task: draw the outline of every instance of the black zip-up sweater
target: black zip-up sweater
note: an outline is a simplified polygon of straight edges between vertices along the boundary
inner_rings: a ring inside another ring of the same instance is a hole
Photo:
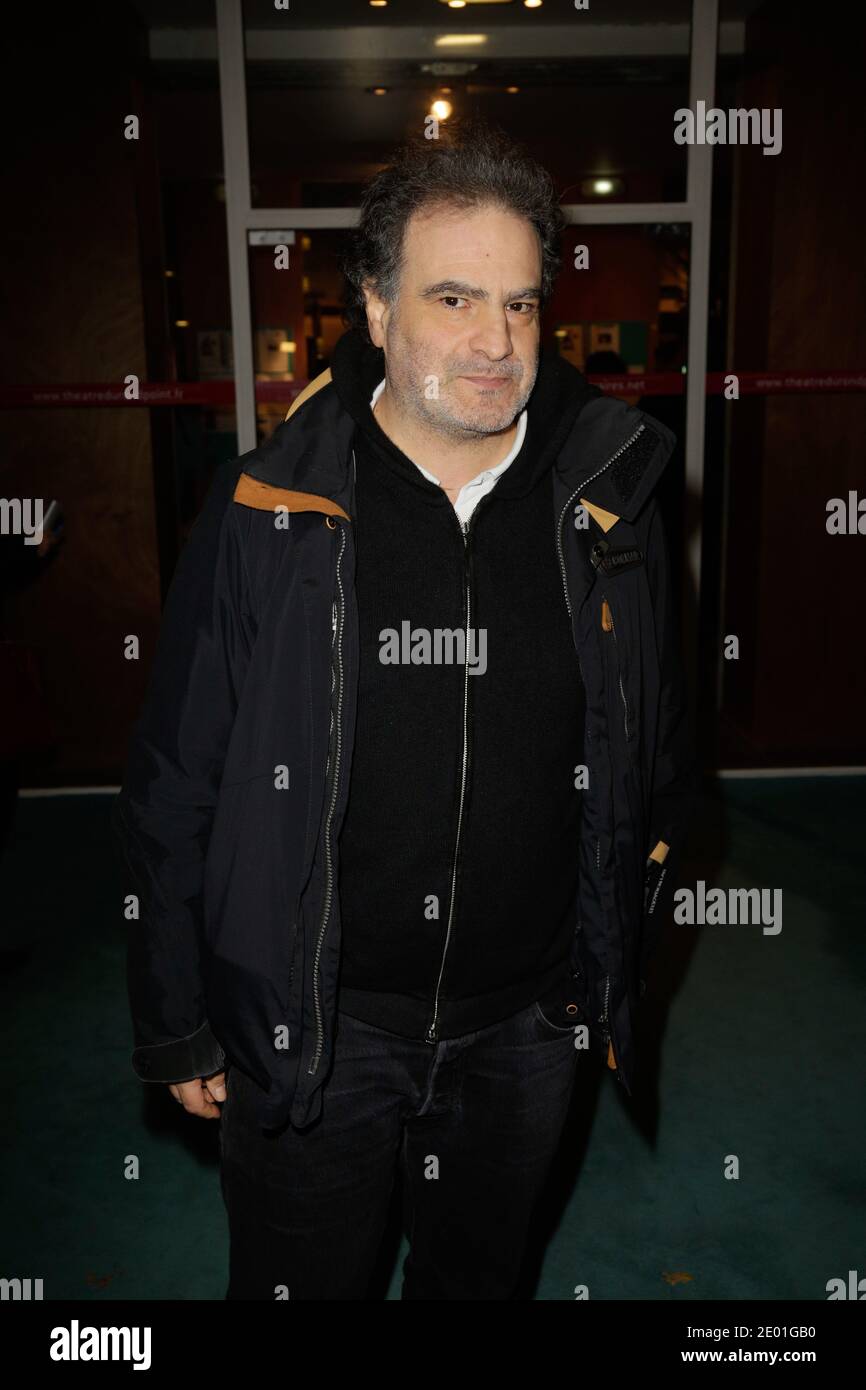
[[[369,408],[371,393],[384,374],[384,355],[346,334],[331,365],[335,387],[357,424],[354,443],[356,474],[356,585],[360,626],[360,674],[357,721],[348,802],[340,840],[340,901],[342,924],[341,1009],[399,1035],[436,1040],[490,1025],[541,997],[566,976],[574,931],[580,800],[575,769],[582,761],[585,702],[555,546],[551,470],[557,439],[557,397],[540,371],[529,405],[526,437],[521,452],[472,514],[466,538],[451,502],[385,435]],[[384,629],[465,629],[468,588],[471,628],[486,630],[486,671],[468,675],[459,664],[384,664],[380,659]]]

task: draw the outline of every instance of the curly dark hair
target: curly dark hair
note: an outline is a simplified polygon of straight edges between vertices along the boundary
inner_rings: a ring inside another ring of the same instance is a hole
[[[359,327],[369,342],[363,283],[369,282],[383,300],[393,305],[399,290],[405,229],[413,213],[435,206],[469,208],[493,204],[525,217],[534,227],[540,242],[542,306],[549,299],[560,264],[560,238],[565,222],[550,174],[500,128],[472,119],[443,126],[440,139],[415,138],[397,150],[392,162],[377,173],[367,185],[362,200],[359,224],[349,236],[340,262],[344,280],[344,317],[349,327]]]

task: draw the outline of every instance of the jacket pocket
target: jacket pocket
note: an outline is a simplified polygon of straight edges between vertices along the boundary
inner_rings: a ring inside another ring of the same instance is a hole
[[[601,611],[601,626],[610,645],[608,659],[612,666],[613,678],[620,704],[621,724],[626,742],[630,743],[634,740],[636,729],[636,722],[634,709],[628,693],[628,668],[621,638],[617,635],[617,631],[613,609],[607,597],[603,595]]]

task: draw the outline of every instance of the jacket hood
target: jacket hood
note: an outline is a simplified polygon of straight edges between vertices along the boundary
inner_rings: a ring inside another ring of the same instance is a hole
[[[545,473],[549,472],[579,412],[588,401],[602,395],[598,389],[588,384],[583,376],[557,353],[541,350],[536,378],[527,406],[527,428],[523,444],[516,458],[497,483],[497,496],[519,496],[527,494]],[[331,369],[333,382],[340,400],[359,428],[382,454],[413,484],[441,501],[441,489],[424,478],[416,466],[382,430],[370,407],[371,394],[385,375],[385,353],[370,343],[359,329],[351,329],[341,338],[335,350]]]
[[[620,517],[632,522],[653,490],[673,450],[676,436],[661,422],[588,384],[582,373],[557,353],[543,348],[533,391],[529,400],[526,438],[520,453],[496,484],[499,495],[514,496],[528,492],[545,472],[554,471],[559,490],[588,499],[605,530]],[[359,329],[351,329],[337,342],[331,367],[309,383],[269,439],[240,458],[243,488],[277,488],[285,492],[290,509],[331,511],[352,518],[354,454],[352,445],[356,429],[364,430],[417,487],[439,496],[439,492],[383,433],[369,407],[371,394],[384,375],[384,353],[367,342]],[[252,505],[270,506],[270,501],[253,498]]]

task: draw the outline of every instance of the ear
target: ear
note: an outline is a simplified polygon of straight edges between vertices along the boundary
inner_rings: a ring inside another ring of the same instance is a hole
[[[362,287],[366,306],[368,329],[373,344],[378,348],[384,348],[385,328],[385,317],[387,313],[387,306],[384,300],[380,299],[370,281],[365,281]]]

